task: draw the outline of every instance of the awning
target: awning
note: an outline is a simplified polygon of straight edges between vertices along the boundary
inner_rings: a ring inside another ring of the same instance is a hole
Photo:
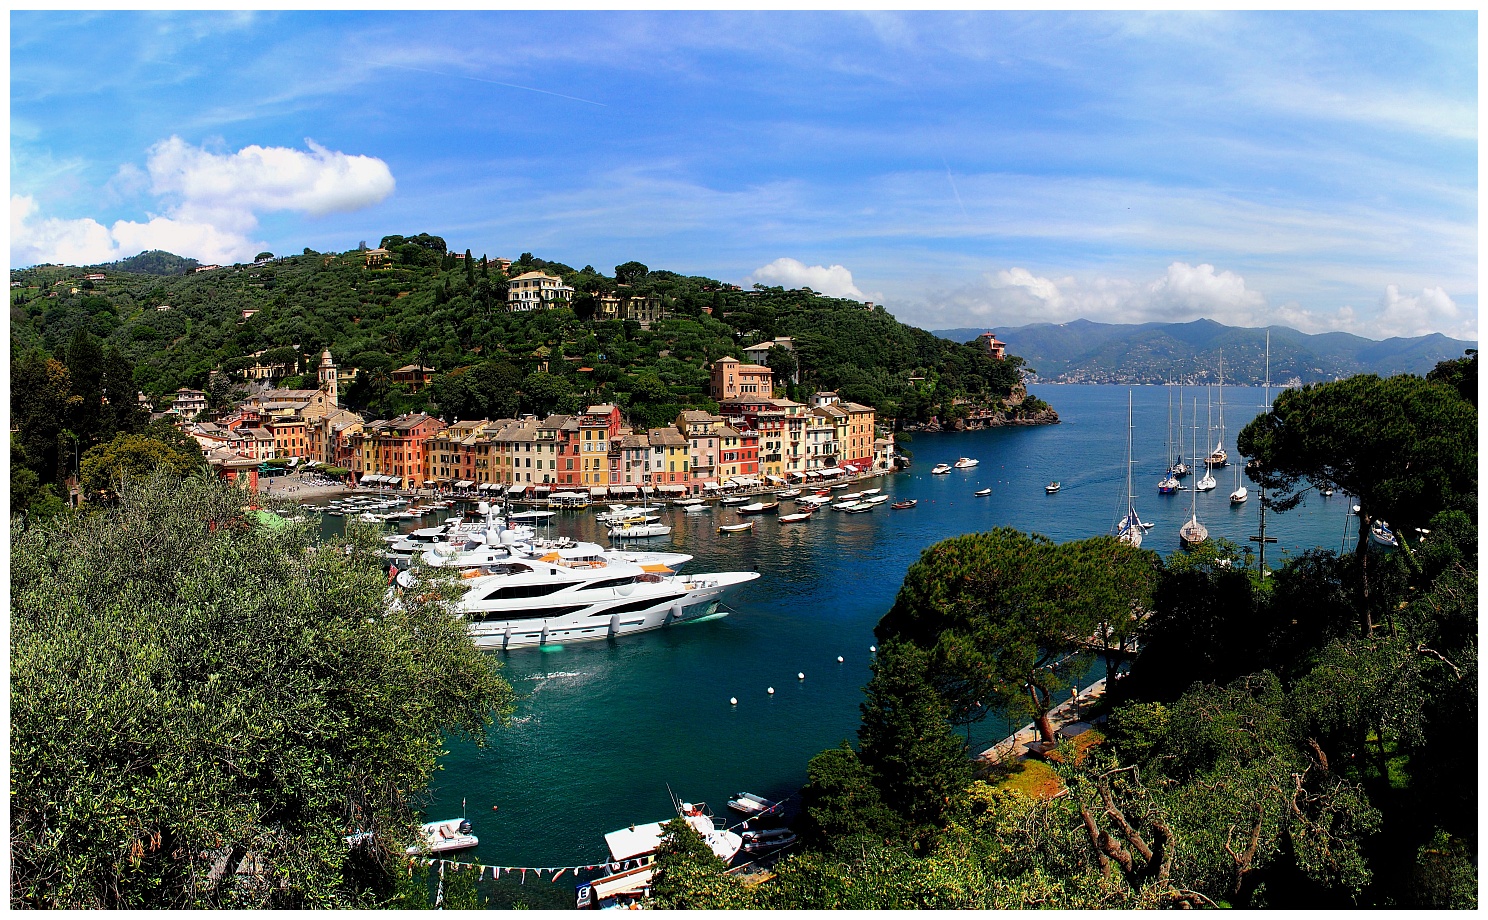
[[[546,493],[552,491],[551,487],[547,485],[537,485],[532,487],[535,494]]]
[[[768,474],[764,477],[771,483],[782,484],[786,481],[783,478]]]
[[[454,488],[469,488],[474,484],[473,481],[461,480],[454,483]],[[483,484],[480,488],[486,488]]]
[[[656,487],[656,491],[668,494],[683,494],[687,492],[687,487],[683,485],[661,485]]]
[[[828,468],[821,471],[821,475],[826,476],[833,476],[840,475],[845,471],[835,467]]]
[[[815,479],[819,478],[821,474],[816,471],[805,471],[799,474],[808,479]]]
[[[674,571],[665,565],[657,563],[650,563],[641,565],[642,570],[648,573],[657,574],[674,574]]]
[[[702,487],[706,490],[716,490],[720,489],[719,483],[715,481],[706,481],[702,483]]]
[[[518,484],[510,487],[510,494],[516,495],[520,495],[532,488],[530,484]]]
[[[424,486],[431,486],[435,485],[435,481],[431,480],[424,480]]]
[[[589,492],[592,497],[604,497],[608,495],[609,491],[608,487],[602,486],[594,486],[589,488]]]
[[[634,486],[626,485],[610,486],[612,492],[618,495],[632,495],[637,493],[637,488]]]

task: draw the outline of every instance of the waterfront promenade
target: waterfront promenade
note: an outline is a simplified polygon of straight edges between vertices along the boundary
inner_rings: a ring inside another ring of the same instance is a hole
[[[1097,706],[1104,695],[1106,680],[1102,678],[1080,691],[1077,698],[1072,698],[1051,709],[1049,716],[1057,737],[1072,739],[1090,729],[1092,724],[1084,720],[1084,715]],[[1022,760],[1045,751],[1035,723],[1030,722],[1012,734],[978,754],[975,759],[978,763],[996,764],[1012,760]]]

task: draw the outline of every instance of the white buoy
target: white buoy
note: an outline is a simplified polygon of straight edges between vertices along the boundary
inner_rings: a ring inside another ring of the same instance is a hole
[[[841,664],[844,660],[843,656],[838,656],[837,661]]]
[[[804,680],[805,676],[803,672],[798,672],[798,680]]]
[[[876,653],[876,646],[870,646],[870,652],[872,653]]]
[[[766,692],[770,695],[773,695],[775,691],[773,687],[768,687]]]
[[[737,705],[737,699],[731,696],[730,701],[729,701],[731,705]]]

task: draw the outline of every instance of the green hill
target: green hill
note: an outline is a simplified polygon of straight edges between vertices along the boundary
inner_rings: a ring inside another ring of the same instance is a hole
[[[363,252],[312,253],[183,274],[146,274],[186,265],[167,253],[146,253],[127,262],[135,271],[107,270],[103,281],[81,282],[83,269],[49,266],[12,272],[12,357],[38,350],[55,355],[83,328],[132,362],[137,387],[155,397],[185,386],[206,389],[213,371],[237,372],[260,361],[284,360],[313,381],[313,367],[326,347],[355,381],[342,390],[350,406],[381,416],[430,408],[452,417],[574,410],[587,402],[614,400],[639,424],[668,424],[681,407],[710,407],[707,366],[725,354],[744,359],[743,347],[779,336],[793,337],[801,382],[790,393],[801,400],[820,388],[875,407],[883,417],[908,422],[965,414],[968,406],[997,408],[1020,384],[1020,359],[997,361],[975,346],[953,343],[900,323],[880,307],[780,288],[741,290],[713,279],[650,270],[636,262],[617,266],[617,277],[524,255],[505,274],[482,258],[458,259],[438,236],[384,237],[391,264],[370,268]],[[507,278],[537,268],[559,276],[576,291],[572,307],[521,313],[506,311]],[[597,297],[611,293],[658,297],[664,317],[647,330],[635,321],[595,319]],[[435,368],[437,379],[416,394],[391,381],[391,371],[412,362]],[[1008,413],[1021,416],[1044,408],[1030,399]]]

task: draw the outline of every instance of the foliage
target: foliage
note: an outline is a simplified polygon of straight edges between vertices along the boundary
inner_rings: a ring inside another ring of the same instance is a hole
[[[183,477],[206,471],[207,466],[194,441],[187,448],[167,443],[152,434],[147,435],[119,434],[112,441],[89,450],[82,458],[80,483],[84,495],[90,500],[119,495],[128,481],[148,479],[157,468],[164,467],[177,476]]]
[[[664,836],[656,855],[652,894],[656,907],[663,909],[714,909],[751,907],[751,896],[739,880],[723,873],[724,863],[711,849],[696,830],[679,816],[663,825]]]
[[[124,486],[113,509],[13,528],[11,550],[11,838],[13,906],[88,908],[372,906],[390,894],[416,823],[412,807],[434,768],[444,730],[484,743],[486,725],[509,714],[513,693],[449,612],[454,586],[436,584],[389,605],[376,534],[354,527],[344,544],[324,545],[303,525],[269,530],[243,514],[244,493],[229,485],[161,473]],[[374,845],[349,849],[341,837],[354,830],[371,831]]]

